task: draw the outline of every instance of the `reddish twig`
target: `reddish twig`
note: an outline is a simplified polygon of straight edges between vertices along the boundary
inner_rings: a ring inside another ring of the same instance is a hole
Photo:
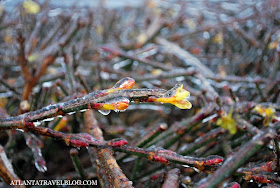
[[[90,146],[101,147],[118,147],[122,145],[127,143],[127,141],[122,139],[116,139],[109,141],[104,141],[98,140],[94,138],[90,135],[85,133],[69,134],[53,130],[49,128],[37,127],[31,122],[27,122],[29,123],[25,123],[25,125],[24,129],[31,132],[35,134],[39,134],[39,135],[52,137],[58,139],[64,140],[67,145],[71,145],[75,147],[86,147]]]
[[[118,82],[112,89],[96,91],[82,97],[65,102],[59,103],[45,107],[39,110],[23,114],[18,116],[5,119],[0,119],[0,128],[5,129],[20,129],[24,127],[25,122],[32,122],[40,120],[46,120],[48,121],[53,119],[47,119],[57,116],[65,115],[70,113],[87,109],[105,110],[107,114],[112,110],[118,111],[125,110],[128,106],[130,101],[139,102],[162,102],[171,103],[175,105],[179,105],[180,108],[190,108],[191,104],[187,101],[186,102],[185,96],[181,96],[181,98],[177,98],[178,91],[183,91],[188,96],[188,92],[182,89],[182,84],[178,84],[173,88],[171,90],[167,91],[163,89],[124,89],[127,88],[131,88],[134,83],[134,80],[130,78],[124,78]]]
[[[172,188],[170,187],[174,188],[179,187],[179,184],[180,170],[176,168],[174,169],[172,169],[168,171],[164,184],[163,183],[162,188]]]
[[[170,164],[168,163],[172,162],[180,164],[191,165],[196,167],[200,169],[204,169],[205,167],[210,166],[216,165],[222,162],[223,158],[219,156],[209,156],[205,158],[200,158],[185,156],[180,155],[170,150],[166,150],[161,148],[157,148],[149,149],[151,148],[145,149],[136,147],[128,146],[121,146],[119,147],[115,147],[114,150],[140,156],[145,156],[151,161],[157,162],[165,164]]]
[[[122,58],[132,59],[132,60],[140,62],[146,65],[149,65],[156,68],[160,68],[164,70],[169,71],[173,69],[169,66],[165,64],[163,64],[159,62],[153,61],[146,59],[140,58],[133,54],[129,54],[123,51],[119,50],[115,48],[107,47],[102,47],[101,49],[107,52],[109,52],[111,53],[115,56],[124,57]]]
[[[239,167],[245,163],[247,159],[248,159],[258,151],[264,146],[269,143],[269,141],[275,137],[276,135],[275,131],[271,129],[265,129],[267,130],[261,132],[255,136],[254,136],[252,140],[239,149],[239,151],[237,152],[232,156],[227,159],[224,163],[215,173],[211,175],[207,178],[202,180],[197,186],[198,187],[214,187],[218,186],[221,182],[235,171]]]
[[[123,187],[121,186],[128,187],[132,187],[132,183],[123,173],[112,154],[112,149],[108,148],[104,148],[106,149],[97,149],[97,156],[102,166],[104,166],[105,170],[99,170],[99,172],[103,178],[102,177],[104,183],[107,182],[107,178],[115,187]],[[84,115],[87,125],[85,128],[86,132],[94,136],[97,140],[102,141],[104,140],[102,135],[102,131],[100,129],[97,125],[97,123],[93,114],[94,113],[90,111],[86,111]]]
[[[16,180],[17,181],[21,181],[16,174],[15,174],[11,163],[7,157],[3,147],[0,144],[0,175],[3,180],[9,185]],[[17,183],[15,187],[20,187],[22,188],[26,186],[22,185],[17,185]]]

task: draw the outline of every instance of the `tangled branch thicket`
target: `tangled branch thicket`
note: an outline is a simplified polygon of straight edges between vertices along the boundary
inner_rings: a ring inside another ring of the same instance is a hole
[[[185,187],[276,187],[280,185],[279,149],[280,113],[280,31],[280,4],[275,0],[261,1],[257,0],[249,1],[155,1],[149,0],[139,6],[111,8],[102,3],[95,7],[86,8],[76,7],[55,7],[47,1],[41,4],[34,1],[26,1],[12,8],[6,3],[0,5],[0,174],[3,185],[15,180],[40,179],[79,179],[83,180],[98,179],[98,184],[104,187]]]

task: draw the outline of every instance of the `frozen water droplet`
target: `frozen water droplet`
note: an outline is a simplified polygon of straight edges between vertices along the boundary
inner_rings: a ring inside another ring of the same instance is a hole
[[[24,132],[24,130],[20,129],[16,129],[17,131]]]
[[[41,85],[44,87],[52,87],[53,84],[50,80],[49,82],[45,82]]]
[[[36,127],[42,124],[40,123],[42,122],[33,122],[33,123],[35,126]]]
[[[70,113],[66,113],[69,115],[75,114],[77,112],[68,112]]]
[[[98,110],[102,115],[106,115],[110,114],[111,110]]]
[[[47,118],[42,121],[44,122],[49,121],[53,121],[54,120],[53,116],[52,118]]]
[[[200,173],[200,170],[194,167],[192,168],[198,173]]]

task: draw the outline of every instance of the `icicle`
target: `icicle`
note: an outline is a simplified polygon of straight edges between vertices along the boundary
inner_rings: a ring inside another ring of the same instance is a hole
[[[106,115],[110,114],[111,110],[98,110],[102,115]]]
[[[29,136],[27,140],[26,138],[26,143],[28,147],[32,150],[35,161],[35,166],[38,171],[42,172],[46,172],[47,170],[46,162],[42,155],[41,148],[43,147],[43,143],[37,137],[33,136]]]
[[[46,172],[47,170],[47,166],[46,168],[45,164],[39,164],[41,163],[37,160],[35,160],[35,166],[38,171],[42,172]]]

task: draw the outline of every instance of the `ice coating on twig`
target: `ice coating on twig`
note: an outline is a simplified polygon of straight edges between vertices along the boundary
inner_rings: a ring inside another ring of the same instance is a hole
[[[183,89],[183,84],[179,83],[180,84],[176,84],[171,90],[167,91],[165,95],[164,96],[159,98],[156,100],[157,102],[168,103],[172,104],[181,109],[190,109],[192,106],[192,104],[187,100],[190,95],[190,94],[187,90]]]
[[[38,110],[26,113],[15,117],[11,117],[4,119],[0,119],[0,127],[3,129],[18,128],[22,128],[25,122],[32,122],[48,120],[53,120],[49,119],[57,116],[69,115],[85,109],[92,109],[99,110],[103,115],[108,115],[112,109],[117,112],[126,110],[132,100],[133,101],[138,103],[149,102],[154,102],[169,103],[174,105],[181,109],[190,109],[192,106],[190,102],[186,99],[189,97],[190,93],[184,89],[182,84],[176,84],[175,87],[168,91],[161,89],[129,89],[134,85],[134,80],[128,77],[122,79],[111,89],[95,91],[84,96],[67,101],[47,106]]]

